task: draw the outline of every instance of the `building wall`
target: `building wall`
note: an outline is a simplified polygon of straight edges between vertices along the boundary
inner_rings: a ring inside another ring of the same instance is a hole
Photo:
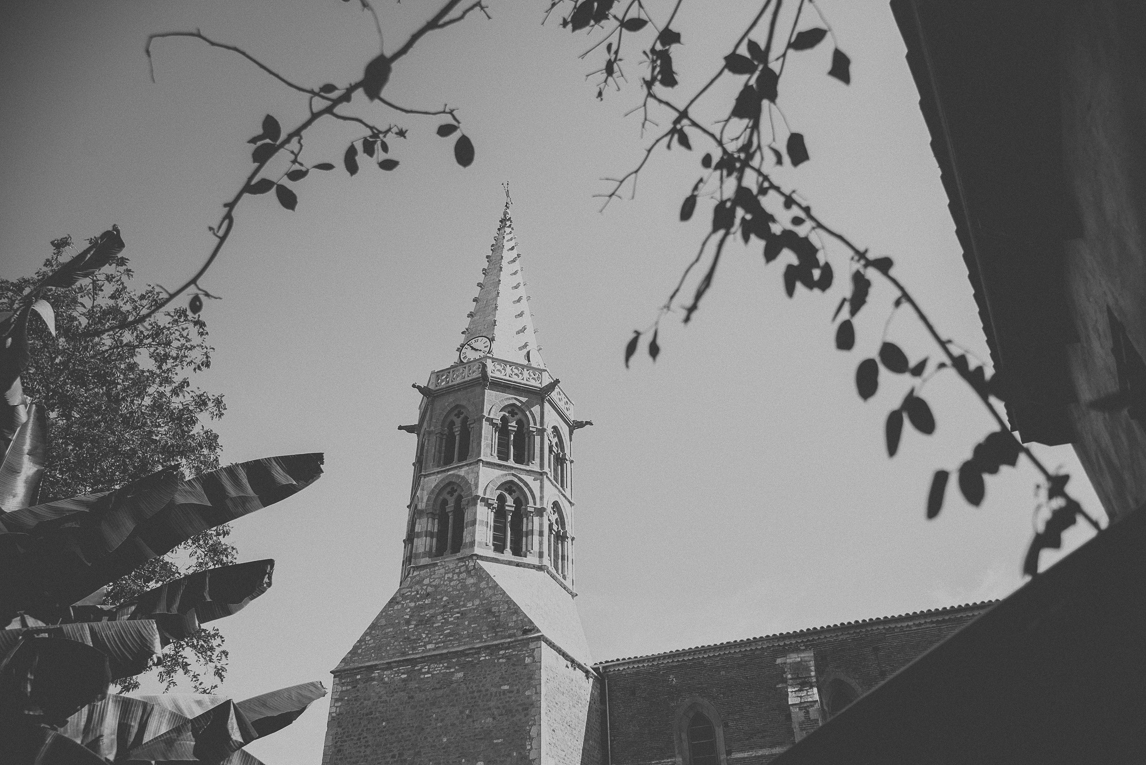
[[[1084,3],[1064,3],[1062,58],[1063,146],[1067,174],[1083,225],[1083,237],[1066,243],[1070,308],[1080,341],[1067,350],[1078,401],[1071,412],[1077,436],[1074,446],[1110,517],[1120,518],[1146,502],[1146,432],[1121,409],[1099,412],[1087,404],[1119,390],[1108,309],[1124,327],[1139,356],[1146,359],[1146,145],[1146,92],[1146,50],[1140,35],[1146,27],[1146,5],[1136,0],[1100,0]]]
[[[726,764],[753,765],[766,763],[793,744],[823,720],[817,693],[836,677],[865,692],[980,613],[986,607],[977,605],[911,616],[746,641],[599,665],[606,679],[612,765],[688,764],[679,732],[682,712],[698,701],[711,705],[720,719]]]
[[[597,765],[602,762],[600,728],[599,681],[590,668],[580,666],[546,643],[539,647],[539,657],[542,667],[541,728],[543,761],[547,765]]]

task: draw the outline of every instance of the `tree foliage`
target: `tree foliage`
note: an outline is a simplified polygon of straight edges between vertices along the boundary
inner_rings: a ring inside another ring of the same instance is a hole
[[[222,396],[206,392],[192,384],[191,376],[210,367],[211,353],[205,320],[182,306],[160,313],[123,331],[106,333],[102,330],[144,314],[162,301],[164,294],[153,285],[137,291],[131,284],[133,274],[125,257],[117,254],[106,267],[68,287],[47,288],[43,296],[54,308],[55,335],[44,321],[32,320],[28,327],[30,362],[22,375],[23,392],[47,411],[48,421],[48,460],[40,491],[40,502],[111,490],[172,465],[188,476],[218,468],[220,449],[218,435],[203,423],[222,417],[225,407]],[[186,573],[234,563],[237,551],[225,541],[230,530],[223,526],[196,535],[172,555],[150,561],[108,588],[107,601],[118,604]],[[157,663],[159,678],[170,689],[183,676],[198,690],[206,690],[225,677],[227,656],[219,630],[210,627],[170,646]],[[63,263],[72,246],[70,237],[53,241],[54,252],[35,276],[14,280],[0,280],[0,308],[12,310],[21,297]],[[130,678],[123,685],[133,688],[138,682]]]

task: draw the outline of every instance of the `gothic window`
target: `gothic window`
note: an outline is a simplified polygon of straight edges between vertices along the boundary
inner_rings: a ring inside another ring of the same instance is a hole
[[[465,512],[462,493],[458,487],[451,485],[440,496],[435,506],[434,518],[435,522],[434,541],[432,557],[438,557],[447,553],[454,554],[460,552],[464,536],[465,520]]]
[[[517,408],[511,406],[505,410],[500,419],[497,427],[496,444],[496,458],[507,462],[511,460],[519,464],[527,464],[529,460],[528,450],[529,426],[522,412]]]
[[[549,458],[551,474],[555,482],[563,489],[568,489],[568,459],[562,436],[555,426],[551,431],[549,442]]]
[[[833,717],[858,698],[859,694],[855,687],[841,678],[834,678],[827,685],[822,694],[824,710],[829,718]]]
[[[569,552],[568,537],[564,517],[559,505],[555,502],[552,506],[548,525],[547,546],[548,558],[555,573],[564,578],[568,578],[568,566]]]
[[[495,552],[503,553],[507,551],[516,556],[524,556],[525,503],[519,489],[512,484],[505,484],[498,491],[495,506],[493,524],[493,548]]]
[[[440,465],[447,465],[466,460],[469,455],[471,432],[469,418],[460,410],[454,413],[446,422],[442,436],[442,443]]]
[[[702,711],[696,711],[689,721],[686,734],[687,738],[690,765],[719,765],[720,761],[717,745],[716,730],[711,720]]]

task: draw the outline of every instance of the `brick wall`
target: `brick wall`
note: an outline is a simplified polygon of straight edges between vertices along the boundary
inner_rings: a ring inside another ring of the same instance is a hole
[[[814,675],[821,686],[833,678],[844,678],[866,691],[984,610],[982,606],[972,606],[738,642],[598,665],[607,677],[609,720],[613,765],[636,765],[682,762],[675,735],[681,710],[697,699],[710,703],[721,720],[726,762],[737,765],[765,764],[796,741],[794,726],[808,732],[812,715],[806,704],[815,694],[799,684],[799,678]],[[803,665],[801,672],[793,672],[794,663]],[[795,687],[797,699],[790,696],[790,687]]]

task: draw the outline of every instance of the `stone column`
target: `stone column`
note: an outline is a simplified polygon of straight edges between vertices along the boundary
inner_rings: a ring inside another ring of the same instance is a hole
[[[790,713],[795,742],[799,741],[822,724],[823,716],[816,680],[814,653],[809,650],[788,653],[785,657],[776,660],[784,669]]]

